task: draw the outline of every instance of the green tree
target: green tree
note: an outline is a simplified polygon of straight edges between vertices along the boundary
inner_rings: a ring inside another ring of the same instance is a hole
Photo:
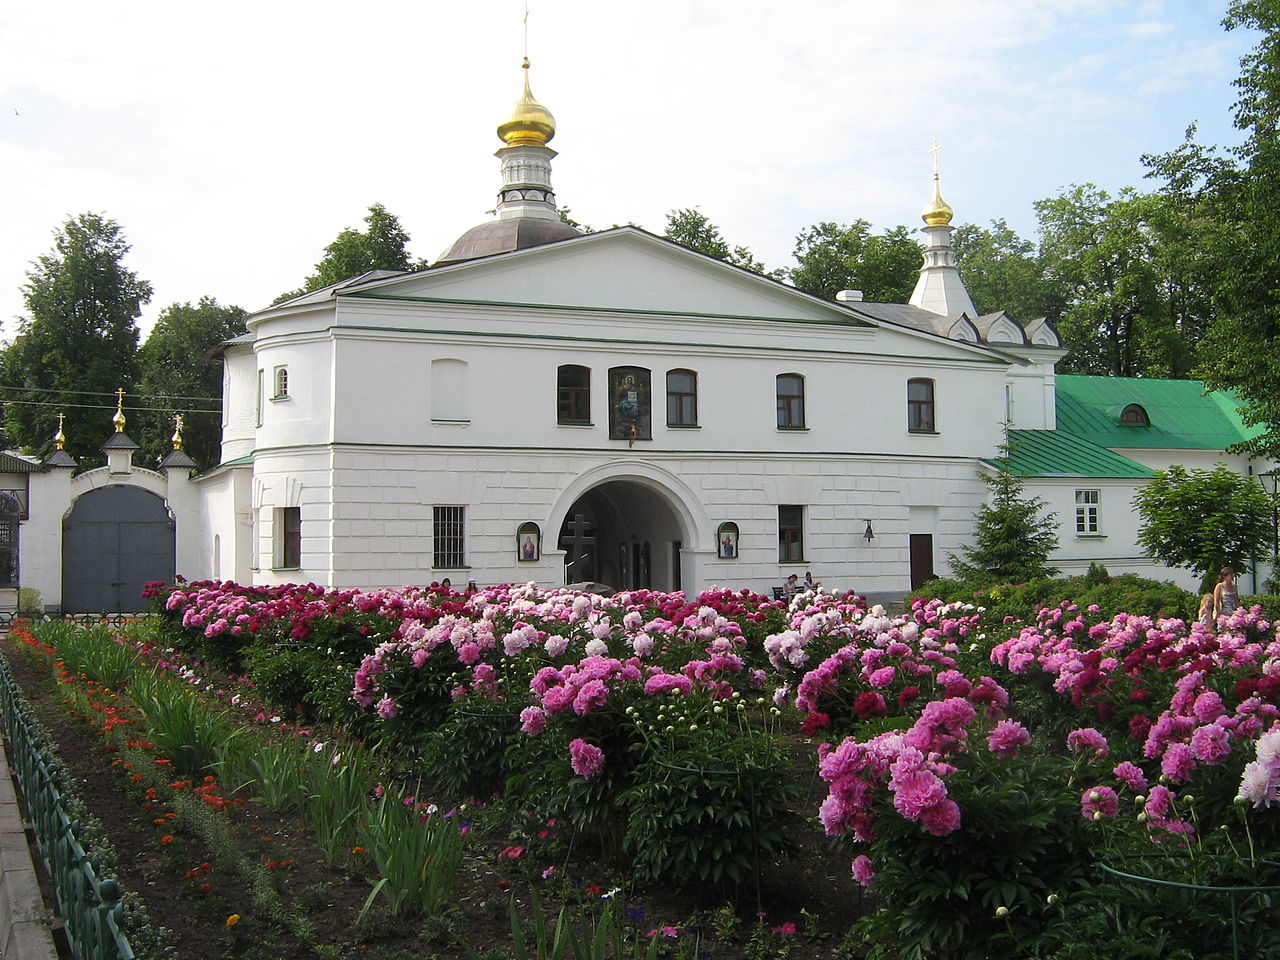
[[[182,413],[184,448],[201,469],[211,467],[220,461],[221,425],[219,398],[222,387],[222,362],[211,355],[219,344],[245,332],[245,311],[237,306],[221,305],[214,298],[204,297],[194,307],[191,303],[173,304],[165,308],[139,352],[141,399],[151,409],[139,416],[141,452],[139,458],[155,463],[171,450],[175,414]]]
[[[804,230],[797,238],[793,254],[799,265],[789,271],[788,278],[797,289],[831,300],[840,290],[857,289],[862,291],[864,299],[871,302],[904,303],[909,299],[923,262],[923,248],[906,226],[897,226],[872,235],[870,222],[860,219],[848,225],[827,221],[816,224]]]
[[[1271,456],[1280,455],[1280,283],[1280,161],[1280,5],[1273,0],[1233,0],[1222,23],[1229,30],[1258,30],[1258,43],[1242,60],[1236,85],[1239,96],[1234,108],[1234,125],[1246,134],[1245,141],[1224,155],[1195,141],[1194,126],[1182,146],[1162,156],[1146,157],[1152,175],[1165,181],[1164,193],[1180,202],[1210,289],[1212,313],[1197,359],[1196,374],[1213,388],[1235,390],[1245,403],[1244,420],[1263,427],[1260,435],[1240,447]]]
[[[53,249],[33,262],[22,291],[28,315],[20,321],[19,333],[0,361],[5,390],[4,423],[9,438],[27,451],[43,457],[52,451],[58,412],[66,413],[67,452],[80,460],[100,459],[100,446],[112,435],[113,393],[117,388],[131,389],[136,379],[138,339],[136,320],[151,295],[151,286],[122,264],[129,248],[117,223],[99,214],[85,213],[69,219],[55,235]]]
[[[1066,294],[1066,308],[1057,327],[1070,353],[1059,366],[1061,372],[1130,377],[1166,373],[1173,365],[1169,354],[1177,348],[1162,292],[1154,254],[1155,237],[1150,223],[1159,199],[1125,187],[1116,198],[1091,184],[1071,187],[1060,196],[1036,202],[1045,275]]]
[[[407,245],[410,239],[397,218],[378,203],[373,203],[364,219],[367,228],[363,231],[346,227],[325,249],[325,254],[300,289],[282,295],[276,299],[277,303],[298,295],[349,279],[374,269],[405,271],[422,268],[426,265],[412,263],[407,252]]]
[[[1221,463],[1214,469],[1189,470],[1176,465],[1158,473],[1134,496],[1133,505],[1141,519],[1137,540],[1149,556],[1169,566],[1188,568],[1210,581],[1225,564],[1242,570],[1249,560],[1262,554],[1271,537],[1271,502],[1255,479],[1240,475]]]
[[[672,211],[667,215],[665,238],[703,254],[756,273],[764,273],[764,267],[745,246],[730,246],[721,234],[719,228],[700,211],[695,208],[686,208]]]
[[[959,269],[976,309],[981,315],[1003,310],[1022,322],[1045,316],[1056,325],[1063,313],[1066,298],[1059,286],[1045,276],[1044,266],[1032,241],[1022,238],[1001,219],[996,219],[989,230],[974,224],[962,224],[954,230],[952,241]]]
[[[1021,583],[1037,578],[1052,576],[1058,570],[1048,565],[1048,558],[1058,545],[1055,515],[1042,513],[1046,504],[1039,498],[1025,495],[1023,478],[1008,469],[1009,443],[1001,445],[1001,457],[994,473],[980,476],[989,489],[989,500],[981,505],[976,515],[972,545],[962,546],[959,554],[948,557],[955,577],[977,583]]]

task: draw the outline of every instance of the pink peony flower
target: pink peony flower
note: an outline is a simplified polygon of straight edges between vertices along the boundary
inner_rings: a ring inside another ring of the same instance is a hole
[[[1087,820],[1096,820],[1115,817],[1119,810],[1119,801],[1118,796],[1112,788],[1104,786],[1094,786],[1085,789],[1081,797],[1081,808],[1082,816]]]
[[[547,722],[547,716],[541,708],[531,705],[520,712],[521,731],[530,736],[537,736],[545,729]]]
[[[1141,768],[1129,761],[1124,761],[1115,767],[1113,772],[1116,777],[1124,782],[1125,786],[1136,794],[1144,794],[1149,787],[1146,778]]]
[[[1196,765],[1196,759],[1191,746],[1185,743],[1175,743],[1168,746],[1161,761],[1161,769],[1163,774],[1176,782],[1185,780],[1189,778]]]
[[[388,695],[384,695],[377,703],[377,711],[380,717],[384,719],[389,719],[395,716],[399,710],[399,706],[394,699]]]
[[[945,836],[960,828],[961,822],[961,816],[959,807],[954,801],[947,799],[925,811],[921,821],[928,832],[935,836]]]
[[[571,766],[574,772],[585,779],[589,779],[599,774],[604,768],[604,753],[599,747],[587,743],[578,737],[569,744],[569,750],[571,758]]]
[[[853,860],[851,869],[853,877],[861,886],[868,887],[874,882],[875,874],[872,861],[866,855],[860,855]]]
[[[1109,751],[1109,746],[1105,737],[1094,728],[1078,728],[1070,732],[1067,738],[1067,745],[1070,750],[1077,751],[1093,750],[1097,757],[1105,757]]]
[[[988,749],[993,753],[1012,757],[1017,755],[1018,748],[1030,744],[1030,734],[1019,722],[1008,720],[1001,720],[987,738]]]

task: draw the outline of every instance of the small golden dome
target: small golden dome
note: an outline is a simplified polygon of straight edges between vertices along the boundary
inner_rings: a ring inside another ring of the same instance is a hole
[[[927,226],[949,225],[953,217],[953,209],[941,198],[939,179],[935,173],[932,200],[922,209],[922,218]]]
[[[523,96],[516,104],[510,119],[498,126],[497,135],[509,146],[535,145],[544,145],[555,136],[555,122],[552,113],[533,98],[530,88],[528,71],[530,64],[526,57],[522,65],[525,72]]]

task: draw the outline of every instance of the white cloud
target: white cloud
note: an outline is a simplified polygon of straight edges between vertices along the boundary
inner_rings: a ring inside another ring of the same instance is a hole
[[[1213,11],[1175,17],[1159,3],[1097,0],[917,0],[809,0],[787,8],[760,0],[657,0],[629,7],[588,0],[543,0],[529,15],[534,92],[557,116],[555,184],[576,217],[601,227],[631,220],[659,232],[671,208],[699,205],[732,242],[747,245],[772,267],[788,262],[796,232],[819,219],[913,225],[929,190],[929,140],[943,140],[944,193],[964,221],[1005,217],[1027,233],[1032,202],[1070,181],[1132,179],[1138,153],[1167,143],[1136,144],[1122,136],[1153,110],[1177,111],[1176,128],[1230,104],[1229,80],[1248,37],[1223,36]],[[330,0],[304,5],[230,0],[214,9],[146,0],[116,6],[73,0],[59,4],[11,6],[0,24],[0,319],[19,313],[22,272],[65,216],[91,208],[119,220],[134,248],[130,265],[156,287],[148,320],[169,302],[209,295],[253,309],[299,283],[340,228],[357,225],[371,201],[386,203],[414,237],[414,254],[432,258],[493,206],[498,181],[494,129],[519,93],[523,5],[517,0],[445,5],[394,0],[365,15]]]

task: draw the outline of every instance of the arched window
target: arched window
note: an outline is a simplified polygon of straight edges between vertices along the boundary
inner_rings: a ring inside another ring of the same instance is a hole
[[[274,392],[272,399],[277,400],[289,397],[289,379],[287,366],[277,366],[274,370]]]
[[[591,372],[589,368],[578,365],[562,365],[558,368],[557,387],[557,422],[564,424],[590,424],[590,386]]]
[[[930,379],[918,378],[907,381],[907,407],[909,432],[930,433],[936,432],[934,382]]]
[[[805,408],[804,377],[798,374],[782,374],[777,376],[777,425],[779,429],[803,429],[805,425]]]
[[[1150,426],[1150,421],[1148,415],[1144,408],[1140,405],[1136,403],[1132,403],[1123,408],[1121,413],[1119,422],[1123,425],[1138,426]]]
[[[693,371],[685,369],[676,369],[667,372],[667,426],[696,426],[698,421],[697,416],[697,374]]]

